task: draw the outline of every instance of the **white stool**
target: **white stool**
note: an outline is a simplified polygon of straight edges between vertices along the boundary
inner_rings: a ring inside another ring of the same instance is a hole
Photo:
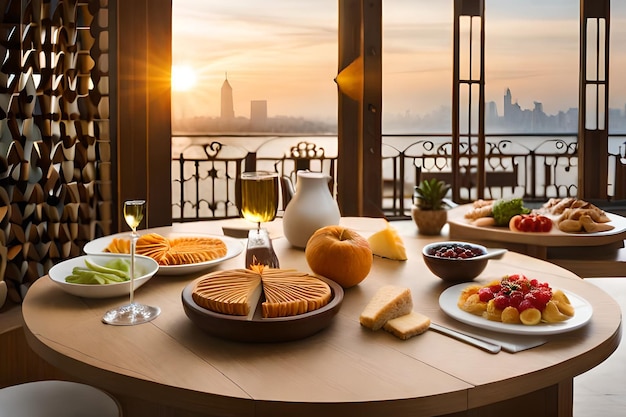
[[[88,385],[73,382],[52,380],[25,383],[0,389],[0,417],[118,417],[122,415],[119,404],[112,396],[101,390]]]

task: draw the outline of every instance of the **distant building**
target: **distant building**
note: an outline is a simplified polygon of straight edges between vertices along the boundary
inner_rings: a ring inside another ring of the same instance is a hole
[[[487,120],[496,121],[498,120],[497,104],[493,101],[491,101],[487,103],[486,116]]]
[[[268,118],[267,113],[267,100],[252,100],[250,106],[250,125],[253,130],[264,129],[267,125]]]
[[[512,97],[511,92],[509,88],[507,88],[505,94],[504,98],[503,115],[504,118],[510,117],[512,109]]]
[[[221,88],[221,119],[226,120],[232,120],[235,116],[234,111],[232,86],[228,83],[227,74],[225,80]]]
[[[518,103],[512,103],[512,96],[511,92],[509,88],[507,88],[504,98],[503,116],[505,124],[505,126],[519,126],[524,123],[525,115],[523,111]]]

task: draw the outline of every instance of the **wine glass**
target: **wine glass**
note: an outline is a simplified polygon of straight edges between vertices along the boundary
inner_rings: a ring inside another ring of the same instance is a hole
[[[277,258],[272,247],[267,230],[261,228],[261,223],[271,221],[275,219],[278,207],[278,173],[266,171],[257,171],[253,172],[244,172],[241,177],[241,205],[240,210],[243,217],[248,220],[257,224],[257,229],[249,231],[246,253],[246,268],[254,264],[263,264],[275,268],[279,267]]]
[[[124,217],[127,224],[132,230],[130,236],[130,300],[128,304],[106,312],[102,319],[104,323],[115,325],[134,325],[144,323],[152,320],[160,314],[160,308],[136,303],[134,301],[135,256],[138,235],[136,230],[144,216],[145,200],[130,200],[124,202]]]

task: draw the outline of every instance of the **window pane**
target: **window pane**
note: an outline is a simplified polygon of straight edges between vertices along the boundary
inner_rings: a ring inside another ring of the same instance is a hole
[[[173,125],[175,131],[200,131],[204,133],[223,130],[247,131],[250,126],[249,121],[251,114],[267,113],[268,131],[288,130],[291,134],[303,131],[336,131],[337,97],[336,85],[333,81],[337,71],[337,0],[309,0],[305,1],[275,0],[270,1],[248,0],[227,1],[219,0],[173,0],[173,74],[183,73],[173,79]],[[221,89],[227,77],[232,93],[234,119],[226,126],[221,121]],[[191,86],[187,81],[194,76],[196,81]]]
[[[609,134],[626,134],[626,2],[620,1],[611,1],[611,8],[610,37],[609,52],[610,56],[609,65],[609,75],[610,79],[609,90],[609,105],[610,109],[609,118]],[[610,151],[617,152],[618,148],[617,143],[622,144],[624,137],[619,140],[611,141],[615,146],[610,146]],[[626,145],[621,148],[626,152]]]
[[[450,116],[451,110],[452,56],[453,52],[452,37],[453,29],[452,14],[453,1],[411,0],[384,0],[383,5],[383,112],[382,129],[384,134],[404,133],[448,132],[451,128]]]
[[[498,0],[485,2],[486,51],[485,58],[486,103],[494,102],[499,117],[487,119],[486,130],[493,133],[512,132],[554,133],[558,132],[575,133],[577,129],[577,113],[574,109],[578,107],[579,29],[579,0],[535,1]],[[508,90],[511,94],[511,105],[507,106],[504,101]]]

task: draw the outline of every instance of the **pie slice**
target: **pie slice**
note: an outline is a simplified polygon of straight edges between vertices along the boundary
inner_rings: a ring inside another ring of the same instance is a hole
[[[148,256],[156,260],[159,265],[167,266],[170,265],[182,265],[198,263],[209,261],[220,258],[226,255],[227,251],[227,245],[219,238],[195,236],[185,236],[170,239],[156,233],[148,233],[138,237],[136,245],[136,253],[141,255]],[[130,253],[130,239],[118,238],[114,238],[105,249],[105,252],[118,253]]]
[[[227,252],[227,248],[224,242],[220,238],[202,237],[197,237],[189,236],[169,239],[169,249],[163,255],[160,263],[164,265],[175,265],[199,263],[213,260],[225,256]]]
[[[328,304],[331,298],[331,290],[327,283],[315,277],[305,273],[295,271],[275,269],[267,269],[262,275],[263,289],[266,301],[262,303],[263,317],[280,317],[297,315],[316,310]]]
[[[206,275],[198,281],[192,292],[192,299],[200,306],[213,311],[224,314],[252,317],[261,298],[262,318],[269,318],[293,316],[316,310],[328,304],[332,297],[332,291],[327,283],[314,276],[294,270],[267,268],[261,265],[256,265],[253,270],[241,269],[214,272]]]
[[[200,306],[209,310],[224,314],[242,316],[252,317],[261,294],[261,275],[246,269],[236,269],[238,270],[220,271],[206,275],[203,279],[198,282],[192,292],[192,299]]]

